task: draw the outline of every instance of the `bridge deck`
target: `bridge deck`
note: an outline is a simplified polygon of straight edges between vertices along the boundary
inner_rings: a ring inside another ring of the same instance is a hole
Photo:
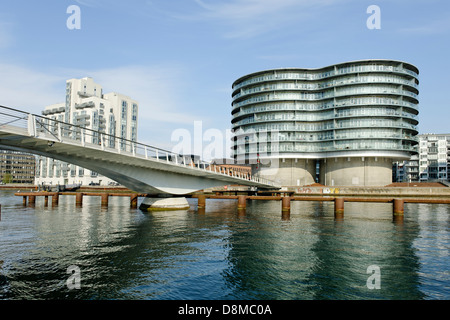
[[[191,157],[173,153],[169,151],[99,132],[6,107],[0,106],[0,146],[7,149],[23,151],[56,159],[92,170],[110,178],[135,191],[151,194],[167,193],[172,194],[187,194],[210,187],[229,185],[241,185],[264,189],[275,189],[280,188],[275,183],[258,177],[248,177],[238,172],[228,173],[218,166],[212,166],[208,163],[203,161],[193,161]]]

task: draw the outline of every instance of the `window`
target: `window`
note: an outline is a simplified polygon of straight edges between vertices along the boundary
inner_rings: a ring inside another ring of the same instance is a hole
[[[132,107],[132,119],[133,121],[137,121],[137,108],[138,108],[137,104],[133,104]]]
[[[127,103],[126,101],[122,101],[121,116],[122,119],[126,119],[127,117]]]

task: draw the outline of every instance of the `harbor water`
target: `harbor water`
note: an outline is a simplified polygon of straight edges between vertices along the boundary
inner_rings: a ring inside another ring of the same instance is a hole
[[[42,299],[195,300],[347,300],[362,299],[441,300],[450,298],[450,234],[449,223],[450,205],[436,204],[405,204],[404,222],[396,223],[392,221],[392,203],[346,203],[343,221],[334,220],[333,202],[292,202],[289,220],[282,218],[280,201],[248,201],[246,212],[237,210],[236,200],[207,199],[205,212],[198,212],[196,199],[188,199],[191,209],[180,211],[143,212],[130,207],[129,197],[111,197],[107,208],[101,206],[99,197],[84,197],[82,207],[75,206],[75,196],[61,196],[57,206],[45,206],[43,197],[37,198],[34,207],[23,206],[21,197],[14,196],[14,191],[0,191],[1,216],[0,229],[0,299]]]

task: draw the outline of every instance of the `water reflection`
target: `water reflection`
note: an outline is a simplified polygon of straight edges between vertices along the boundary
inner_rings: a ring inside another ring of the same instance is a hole
[[[232,266],[223,274],[238,296],[245,291],[247,299],[358,299],[363,298],[378,299],[423,299],[424,295],[419,289],[418,273],[420,265],[412,244],[418,233],[418,227],[414,220],[398,226],[391,223],[392,208],[387,204],[348,204],[345,213],[346,219],[341,221],[333,220],[333,206],[322,202],[312,203],[299,202],[296,206],[291,208],[291,218],[293,223],[284,223],[274,218],[280,211],[275,202],[251,204],[247,209],[252,218],[250,223],[245,226],[237,225],[232,227],[230,258]],[[380,266],[382,286],[380,290],[370,290],[366,284],[368,277],[367,268],[372,265]],[[267,213],[261,215],[262,207]]]
[[[111,197],[107,208],[101,206],[98,197],[84,197],[82,207],[75,206],[75,197],[61,197],[58,206],[45,206],[43,200],[37,200],[34,207],[22,207],[22,199],[1,191],[2,215],[0,226],[2,272],[0,298],[7,299],[213,299],[401,299],[448,298],[448,249],[449,245],[448,206],[406,204],[404,224],[393,224],[391,204],[346,203],[344,220],[334,220],[333,202],[292,202],[289,220],[281,215],[281,203],[276,201],[248,201],[246,211],[237,211],[235,200],[207,200],[207,211],[197,211],[195,200],[189,200],[192,208],[183,211],[146,213],[129,208],[129,198]],[[81,271],[81,290],[69,290],[66,285],[67,267],[77,265]],[[372,265],[380,266],[381,273],[381,290],[370,290],[366,284],[368,277],[367,268]]]

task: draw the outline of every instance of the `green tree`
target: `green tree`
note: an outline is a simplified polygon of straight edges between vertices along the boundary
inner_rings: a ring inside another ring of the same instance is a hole
[[[12,175],[9,173],[5,173],[3,176],[3,177],[2,181],[6,184],[7,183],[11,183],[12,181]]]

